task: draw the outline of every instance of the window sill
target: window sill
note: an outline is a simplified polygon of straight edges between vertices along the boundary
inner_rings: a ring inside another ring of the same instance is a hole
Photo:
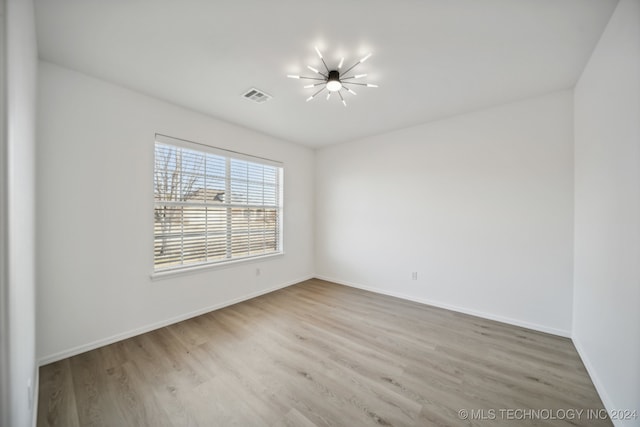
[[[171,278],[178,276],[200,273],[204,271],[207,271],[232,267],[242,264],[246,264],[284,256],[284,252],[245,258],[218,263],[202,264],[192,266],[180,267],[151,272],[150,277],[153,281]]]

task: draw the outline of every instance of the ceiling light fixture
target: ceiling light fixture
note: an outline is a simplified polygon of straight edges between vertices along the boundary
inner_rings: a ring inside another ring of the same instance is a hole
[[[311,77],[296,75],[287,75],[288,78],[314,80],[318,81],[318,83],[304,85],[304,89],[320,87],[320,89],[306,99],[307,102],[312,100],[319,94],[326,90],[328,91],[326,99],[329,100],[332,93],[337,93],[344,106],[347,105],[343,95],[343,90],[353,95],[357,93],[347,86],[350,85],[356,85],[368,87],[377,88],[378,86],[374,84],[362,83],[358,83],[351,81],[354,79],[359,79],[367,76],[367,74],[361,74],[349,75],[348,73],[355,69],[357,66],[367,60],[372,54],[368,54],[342,73],[339,71],[342,67],[345,59],[341,58],[336,69],[329,69],[319,49],[315,46],[315,50],[322,62],[326,71],[326,73],[319,70],[311,66],[307,65],[308,69],[322,77]]]

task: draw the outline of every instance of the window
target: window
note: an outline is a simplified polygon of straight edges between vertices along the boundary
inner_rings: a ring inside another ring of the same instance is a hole
[[[279,163],[163,136],[156,134],[155,151],[154,184],[154,267],[156,271],[206,264],[214,264],[266,255],[282,253],[282,167]]]

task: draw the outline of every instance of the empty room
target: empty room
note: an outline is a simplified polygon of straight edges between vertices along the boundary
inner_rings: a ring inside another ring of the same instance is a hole
[[[640,426],[640,0],[388,0],[315,2],[280,0],[0,0],[2,104],[0,166],[0,427],[174,426]]]

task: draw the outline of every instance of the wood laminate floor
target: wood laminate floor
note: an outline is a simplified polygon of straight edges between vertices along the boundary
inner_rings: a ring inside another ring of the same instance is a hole
[[[447,426],[612,425],[571,340],[314,279],[272,293],[41,367],[39,395],[38,426],[107,426],[114,427],[139,426],[278,426]]]

